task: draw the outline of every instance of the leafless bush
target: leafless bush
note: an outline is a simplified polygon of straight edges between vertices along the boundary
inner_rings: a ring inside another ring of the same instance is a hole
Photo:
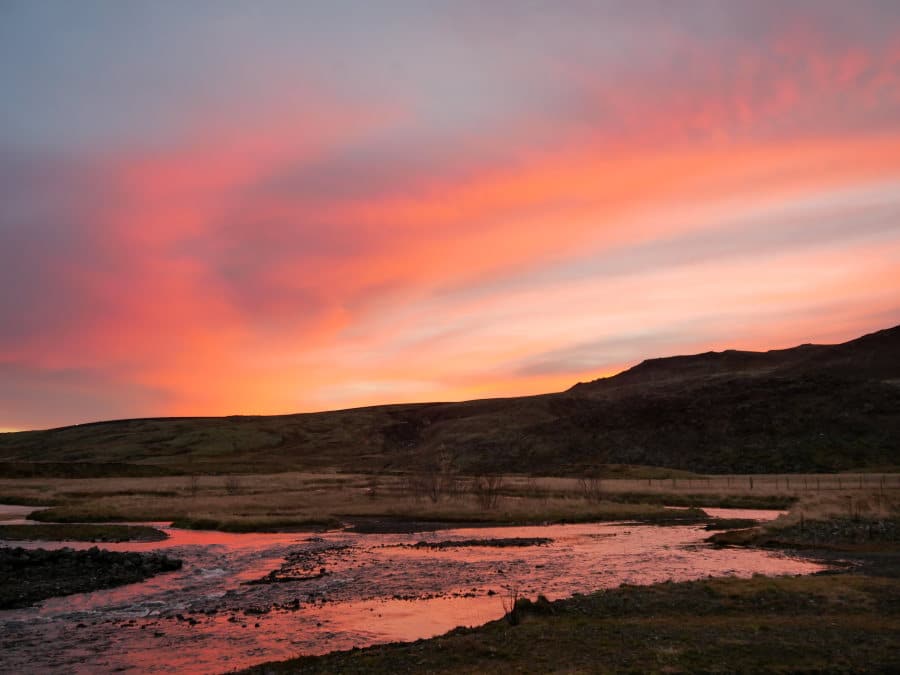
[[[433,455],[431,461],[418,473],[409,475],[405,481],[405,488],[408,494],[416,500],[427,498],[434,503],[439,502],[442,496],[456,496],[460,490],[460,481],[454,467],[453,455],[443,449]]]
[[[366,481],[366,488],[365,493],[371,500],[376,498],[380,489],[380,478],[378,474],[370,474]]]
[[[440,500],[442,493],[442,478],[439,472],[435,470],[428,470],[424,476],[425,484],[425,494],[432,503],[436,503]]]
[[[502,476],[496,475],[489,475],[485,476],[480,476],[474,479],[472,490],[480,507],[484,510],[492,510],[496,508],[499,502],[500,492],[503,485],[503,480]]]
[[[579,480],[579,485],[582,496],[589,501],[600,501],[603,495],[602,484],[602,479],[595,477],[584,477]]]
[[[439,501],[441,494],[441,484],[440,477],[437,471],[429,469],[423,471],[406,477],[406,492],[417,501],[426,498],[435,503]]]
[[[236,476],[229,476],[225,478],[224,485],[227,495],[236,495],[240,493],[242,487],[240,477]]]
[[[452,499],[458,497],[463,491],[464,487],[464,483],[463,479],[456,475],[446,475],[442,477],[442,483],[441,487],[443,494]]]
[[[428,471],[409,475],[404,479],[404,491],[417,502],[426,497],[433,502],[437,502],[440,497],[440,482],[436,472]]]
[[[505,594],[501,595],[501,600],[504,611],[504,617],[509,624],[514,626],[519,624],[521,619],[518,605],[519,603],[519,592],[518,587],[512,585],[505,588]]]
[[[199,484],[200,480],[198,474],[189,474],[187,481],[187,487],[188,491],[192,497],[196,497],[199,490]]]
[[[400,488],[402,493],[416,501],[420,500],[420,496],[416,479],[416,476],[412,475],[406,475],[401,479]]]

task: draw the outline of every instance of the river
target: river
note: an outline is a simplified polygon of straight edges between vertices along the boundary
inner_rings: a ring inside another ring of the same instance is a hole
[[[504,616],[503,604],[514,594],[533,598],[538,594],[554,599],[624,584],[645,584],[720,576],[807,574],[823,569],[821,564],[775,552],[747,549],[716,549],[702,542],[710,533],[697,526],[657,526],[618,523],[516,527],[466,528],[414,534],[363,534],[341,531],[322,534],[232,534],[162,528],[170,537],[164,542],[103,544],[103,548],[125,551],[162,550],[185,561],[183,569],[127,586],[47,600],[32,608],[0,611],[0,672],[147,672],[220,673],[265,661],[434,636],[460,625],[473,626]],[[495,538],[549,538],[551,543],[521,547],[414,547],[418,543]],[[709,509],[715,517],[774,518],[779,512]],[[32,548],[88,548],[91,544],[31,542]],[[253,584],[275,570],[283,581]]]

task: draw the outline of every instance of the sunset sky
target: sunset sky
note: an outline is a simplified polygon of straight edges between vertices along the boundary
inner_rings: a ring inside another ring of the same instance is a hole
[[[402,401],[445,400],[549,392],[620,370],[648,357],[730,348],[765,349],[810,342],[837,342],[900,323],[900,1],[517,1],[125,2],[3,0],[0,14],[0,431],[136,416],[283,413]]]

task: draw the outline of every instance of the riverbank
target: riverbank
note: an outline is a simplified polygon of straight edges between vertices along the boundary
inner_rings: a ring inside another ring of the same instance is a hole
[[[0,540],[11,541],[74,541],[99,543],[144,542],[163,541],[168,537],[164,532],[154,527],[139,525],[97,524],[0,524]]]
[[[170,522],[181,528],[238,532],[322,532],[349,523],[361,530],[403,531],[424,522],[431,528],[465,525],[511,525],[616,521],[663,523],[704,522],[705,516],[698,511],[676,513],[668,506],[782,509],[793,503],[798,495],[783,491],[788,483],[781,481],[779,491],[742,486],[729,488],[723,480],[717,489],[706,489],[717,482],[694,479],[655,481],[651,480],[538,478],[523,476],[465,477],[461,476],[439,477],[432,483],[420,476],[321,473],[295,474],[108,478],[30,478],[0,479],[0,503],[45,505],[28,517],[48,523]]]
[[[0,646],[5,658],[0,672],[50,671],[64,663],[86,672],[110,672],[127,667],[149,673],[183,671],[209,675],[303,654],[320,654],[393,641],[409,641],[442,634],[460,625],[478,626],[502,616],[509,594],[556,599],[603,588],[705,578],[709,575],[810,574],[823,566],[803,558],[756,550],[719,549],[702,545],[709,532],[697,525],[589,524],[452,529],[433,534],[364,534],[339,530],[317,535],[202,532],[165,528],[170,537],[165,542],[109,544],[110,550],[165,550],[185,561],[183,569],[142,583],[42,602],[38,608],[0,612]]]
[[[555,602],[520,603],[517,626],[501,619],[475,629],[458,629],[440,637],[406,644],[393,644],[259,666],[244,672],[261,673],[534,672],[594,672],[633,671],[640,672],[759,671],[893,671],[900,668],[900,582],[896,578],[850,574],[784,578],[722,579],[621,588]]]
[[[405,644],[399,643],[266,664],[244,671],[248,673],[411,672],[452,673],[483,672],[680,672],[737,671],[891,672],[900,669],[900,546],[890,525],[875,531],[860,519],[853,528],[834,514],[835,504],[803,504],[782,520],[754,528],[712,536],[746,548],[762,542],[771,547],[809,549],[809,536],[813,533],[833,569],[825,573],[795,577],[712,578],[705,580],[617,588],[551,602],[542,598],[510,600],[506,617],[474,629],[457,629],[439,637]],[[896,512],[896,504],[878,502],[883,515]],[[809,511],[821,519],[812,526],[802,513]]]
[[[161,573],[181,569],[182,561],[162,554],[151,553],[147,554],[114,552],[95,548],[79,551],[66,548],[53,550],[14,548],[0,548],[0,609],[26,607],[34,603],[48,598],[88,592],[138,582]]]

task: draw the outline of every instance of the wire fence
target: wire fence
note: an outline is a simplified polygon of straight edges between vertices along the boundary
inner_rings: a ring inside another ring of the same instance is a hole
[[[856,490],[871,491],[900,489],[900,474],[890,473],[861,473],[857,474],[791,474],[723,475],[683,478],[649,479],[603,479],[603,489],[610,491],[637,491],[754,492],[766,494],[775,494]]]

